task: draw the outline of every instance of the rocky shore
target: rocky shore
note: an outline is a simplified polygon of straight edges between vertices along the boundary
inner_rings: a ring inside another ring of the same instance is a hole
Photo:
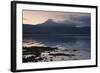
[[[73,57],[77,55],[74,54],[70,52],[75,52],[78,51],[74,49],[72,50],[69,49],[63,50],[60,49],[55,47],[55,48],[48,47],[44,47],[40,46],[42,47],[36,46],[33,46],[29,47],[23,47],[23,63],[32,62],[43,62],[56,61],[64,61],[72,58]]]

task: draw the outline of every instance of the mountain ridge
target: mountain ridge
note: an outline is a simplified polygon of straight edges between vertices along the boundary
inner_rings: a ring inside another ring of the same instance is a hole
[[[35,25],[23,24],[23,31],[26,35],[26,33],[35,34],[50,34],[48,33],[52,34],[50,33],[55,34],[86,34],[90,35],[90,27],[87,26],[81,27],[72,26],[72,25],[65,23],[67,24],[63,23],[58,23],[52,20],[53,19],[49,19],[45,22],[40,24]]]

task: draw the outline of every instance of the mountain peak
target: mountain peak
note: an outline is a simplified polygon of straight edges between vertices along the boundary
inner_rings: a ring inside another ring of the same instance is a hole
[[[44,23],[56,23],[53,19],[49,19]]]

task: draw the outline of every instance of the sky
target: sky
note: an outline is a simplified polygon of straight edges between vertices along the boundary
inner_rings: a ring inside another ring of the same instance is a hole
[[[71,26],[73,24],[80,27],[83,26],[90,26],[91,22],[90,24],[91,20],[91,14],[89,13],[85,13],[71,12],[62,12],[48,11],[42,11],[28,10],[23,10],[23,24],[28,24],[37,25],[45,22],[49,19],[51,19],[56,22],[61,23],[69,23]]]

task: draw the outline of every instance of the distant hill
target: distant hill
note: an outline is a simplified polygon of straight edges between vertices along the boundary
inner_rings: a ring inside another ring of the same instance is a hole
[[[63,23],[60,23],[56,22],[51,19],[49,19],[45,22],[40,24],[35,25],[23,24],[23,33],[26,34],[79,34],[90,35],[90,27],[89,26],[81,27],[75,27],[77,26],[70,24],[72,23],[65,23],[67,24]]]

